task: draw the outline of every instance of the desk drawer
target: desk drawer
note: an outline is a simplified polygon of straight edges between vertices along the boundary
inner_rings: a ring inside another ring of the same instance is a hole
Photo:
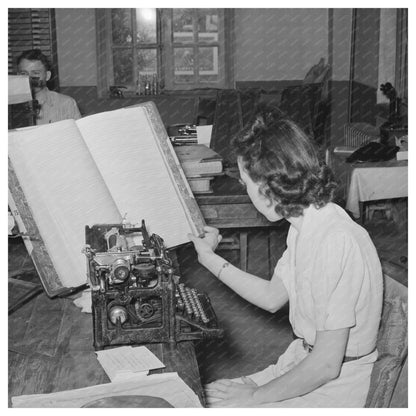
[[[252,205],[248,204],[226,204],[222,205],[211,205],[201,206],[201,211],[205,219],[218,218],[226,219],[229,218],[257,218],[258,214],[257,210]]]
[[[216,205],[200,205],[200,208],[203,215],[208,224],[224,228],[254,227],[259,226],[266,226],[271,224],[265,217],[258,212],[252,204],[218,204]]]

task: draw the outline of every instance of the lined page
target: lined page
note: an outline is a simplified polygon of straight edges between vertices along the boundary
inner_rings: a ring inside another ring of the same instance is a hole
[[[175,246],[189,241],[186,234],[192,232],[191,226],[187,218],[179,196],[171,180],[162,155],[159,150],[154,134],[143,107],[135,107],[96,114],[77,121],[78,126],[91,153],[106,183],[121,214],[126,216],[127,221],[133,224],[139,224],[144,219],[149,232],[157,234],[163,238],[167,247]]]
[[[86,282],[86,257],[81,251],[85,244],[85,225],[92,225],[98,223],[116,223],[121,221],[121,216],[73,120],[66,120],[60,122],[17,130],[9,132],[9,156],[48,252],[62,283],[66,287],[78,286]]]

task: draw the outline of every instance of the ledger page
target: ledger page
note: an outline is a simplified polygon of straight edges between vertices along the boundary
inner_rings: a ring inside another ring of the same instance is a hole
[[[184,209],[182,202],[173,184],[147,116],[143,107],[135,107],[96,114],[77,121],[78,126],[91,153],[120,212],[126,219],[128,223],[140,225],[143,219],[149,232],[161,236],[168,248],[188,242],[187,234],[194,231]]]
[[[121,221],[121,216],[104,181],[88,150],[74,121],[66,120],[51,124],[9,131],[9,157],[14,169],[54,267],[64,287],[75,287],[86,283],[86,257],[81,251],[85,244],[85,226],[100,223],[116,223]]]

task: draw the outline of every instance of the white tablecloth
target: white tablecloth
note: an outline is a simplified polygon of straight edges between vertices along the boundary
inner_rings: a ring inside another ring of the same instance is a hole
[[[353,169],[351,176],[347,200],[346,205],[346,209],[352,213],[355,218],[359,218],[360,212],[359,203],[367,201],[406,197],[408,196],[408,167],[406,163],[398,162],[396,166],[382,166],[368,167],[368,164],[362,167],[358,166]]]

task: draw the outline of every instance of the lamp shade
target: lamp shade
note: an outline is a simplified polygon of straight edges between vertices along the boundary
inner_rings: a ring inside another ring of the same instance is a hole
[[[29,75],[8,75],[8,105],[32,101],[32,95],[30,86]]]

